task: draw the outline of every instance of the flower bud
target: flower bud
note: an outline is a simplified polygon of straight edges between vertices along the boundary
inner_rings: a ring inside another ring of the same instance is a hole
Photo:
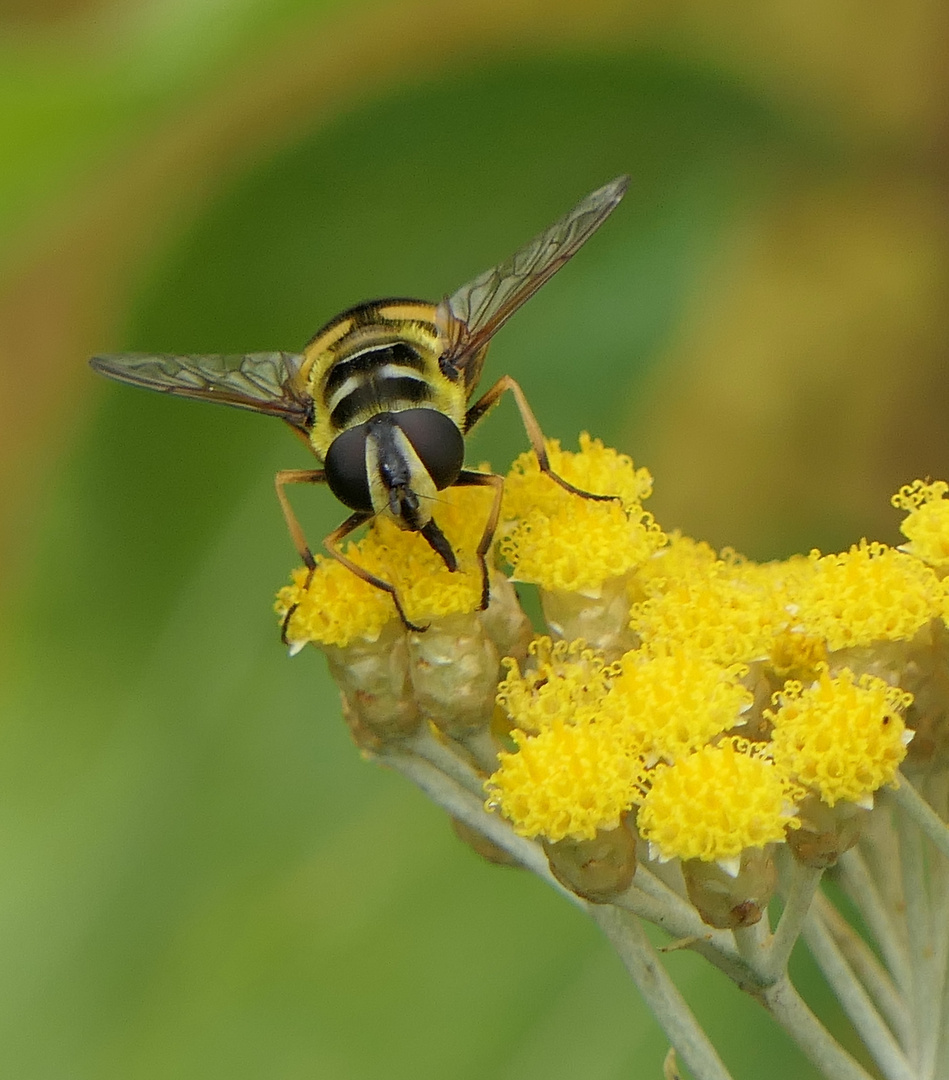
[[[499,674],[499,656],[477,612],[444,616],[432,621],[424,633],[411,633],[407,639],[411,681],[419,711],[448,737],[464,742],[472,733],[488,728],[493,717]]]
[[[855,845],[860,838],[868,810],[851,802],[841,801],[831,808],[813,793],[798,803],[800,828],[787,830],[787,843],[795,858],[801,863],[811,868],[822,869],[835,864],[841,855]]]
[[[734,929],[753,925],[760,920],[774,892],[777,876],[771,852],[769,848],[746,848],[737,861],[737,867],[724,868],[720,863],[693,859],[683,861],[682,870],[689,898],[706,924],[721,929]],[[733,877],[731,869],[737,870]]]
[[[459,819],[452,817],[451,824],[456,836],[476,853],[487,861],[495,865],[509,867],[516,867],[520,865],[515,858],[480,832]]]
[[[551,871],[560,883],[577,895],[594,903],[607,903],[624,892],[631,883],[636,870],[635,838],[624,820],[617,827],[607,830],[600,829],[592,839],[575,839],[568,837],[558,841],[543,841]]]
[[[366,741],[358,735],[361,728],[384,743],[409,736],[417,730],[421,720],[409,673],[409,648],[405,630],[396,619],[385,625],[375,641],[361,640],[347,646],[323,645],[332,676],[343,694],[347,718],[358,742]]]

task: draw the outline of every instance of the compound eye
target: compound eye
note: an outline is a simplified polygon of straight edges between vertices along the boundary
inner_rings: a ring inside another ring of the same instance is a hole
[[[395,416],[396,421],[412,445],[435,484],[436,489],[441,490],[453,484],[461,470],[464,457],[464,439],[458,427],[448,415],[432,409],[418,408],[398,412]]]
[[[339,501],[354,510],[371,512],[373,508],[366,463],[366,451],[367,433],[365,423],[338,434],[330,446],[323,465],[328,486]]]

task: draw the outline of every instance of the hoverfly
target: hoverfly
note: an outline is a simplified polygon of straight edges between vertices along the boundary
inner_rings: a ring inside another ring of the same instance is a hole
[[[326,551],[360,578],[391,595],[401,620],[411,630],[422,630],[408,622],[394,586],[351,561],[338,547],[344,538],[379,513],[389,515],[401,529],[420,533],[451,572],[457,569],[455,553],[431,514],[437,492],[451,486],[493,487],[493,500],[476,554],[482,571],[482,610],[490,600],[486,557],[500,516],[503,477],[463,469],[464,438],[508,389],[513,395],[541,469],[569,492],[588,498],[611,499],[581,491],[552,472],[539,425],[518,383],[506,374],[472,404],[467,404],[478,383],[490,340],[511,315],[581,248],[625,195],[629,177],[621,176],[587,196],[571,211],[507,259],[436,304],[416,300],[390,299],[362,303],[340,314],[319,331],[300,353],[277,352],[225,355],[116,354],[95,356],[90,362],[94,370],[119,381],[188,398],[222,403],[281,418],[303,437],[323,467],[281,470],[275,477],[276,492],[293,541],[311,575],[317,565],[285,491],[287,484],[325,484],[353,513],[323,541]],[[284,641],[292,610],[282,624]]]

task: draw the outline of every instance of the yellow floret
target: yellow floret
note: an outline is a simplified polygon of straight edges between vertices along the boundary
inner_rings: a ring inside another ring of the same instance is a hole
[[[584,432],[579,436],[579,452],[563,450],[558,440],[547,440],[545,444],[551,467],[556,474],[575,487],[590,493],[616,496],[628,509],[634,509],[652,493],[652,477],[645,468],[636,469],[630,457],[604,445],[601,440],[592,438]],[[541,474],[535,453],[528,451],[515,460],[505,482],[504,517],[522,517],[535,508],[549,515],[556,513],[562,505],[562,495],[569,495],[564,489]]]
[[[459,569],[452,573],[420,534],[403,531],[392,521],[382,516],[374,518],[364,539],[348,544],[344,553],[356,564],[395,587],[409,622],[424,624],[441,616],[476,610],[481,600],[482,577],[475,553],[490,507],[490,491],[473,488],[451,488],[441,493],[434,516],[456,554]],[[306,569],[294,572],[294,583],[278,593],[276,609],[281,618],[295,602],[299,605],[291,618],[286,638],[296,646],[309,641],[345,647],[358,639],[375,640],[385,623],[398,616],[391,596],[360,578],[335,560],[319,556],[309,589],[303,591]]]
[[[769,656],[770,667],[776,675],[784,679],[793,677],[808,678],[815,677],[821,665],[825,664],[827,659],[827,648],[825,640],[821,637],[808,635],[798,630],[787,628],[778,633],[773,641]]]
[[[721,664],[745,663],[768,656],[775,634],[789,621],[781,601],[778,570],[735,559],[709,561],[704,545],[686,544],[681,539],[667,564],[661,551],[637,576],[637,584],[647,593],[648,599],[632,605],[630,627],[639,634],[644,644],[657,652],[687,648]]]
[[[650,515],[642,511],[639,501],[651,492],[651,478],[645,469],[635,470],[631,459],[582,434],[579,453],[563,452],[556,441],[546,443],[553,471],[575,487],[592,494],[615,495],[620,501],[595,501],[570,493],[539,470],[536,457],[531,452],[518,458],[506,480],[503,515],[506,523],[499,550],[514,568],[517,580],[533,582],[548,590],[595,593],[606,580],[621,576],[650,556],[666,540]]]
[[[292,605],[297,605],[288,625],[286,637],[293,647],[299,647],[308,642],[346,647],[361,639],[375,641],[382,629],[395,615],[394,605],[387,594],[359,578],[337,561],[328,557],[316,556],[317,565],[307,590],[305,586],[308,571],[302,567],[293,572],[293,583],[278,591],[275,609],[282,622]],[[350,545],[347,550],[358,560],[357,545]]]
[[[668,542],[637,569],[635,581],[645,593],[656,594],[668,582],[698,577],[710,573],[719,561],[719,556],[709,544],[703,541],[697,541],[676,530],[668,534]]]
[[[629,753],[611,726],[588,722],[573,724],[557,719],[535,737],[519,730],[513,733],[519,751],[499,754],[500,767],[486,784],[489,795],[488,808],[498,810],[511,821],[516,832],[529,837],[541,835],[554,842],[565,838],[592,839],[598,831],[617,827],[622,815],[631,807],[642,768],[641,760]]]
[[[529,732],[538,732],[554,722],[575,723],[590,719],[595,715],[607,690],[609,673],[600,658],[581,641],[552,643],[550,638],[542,637],[531,643],[529,650],[532,659],[522,676],[515,661],[508,659],[503,661],[509,672],[498,688],[498,702],[506,711],[516,727]]]
[[[663,540],[647,515],[632,521],[617,504],[592,502],[564,492],[564,498],[576,500],[573,506],[564,506],[562,514],[550,518],[537,509],[518,521],[501,541],[500,552],[513,568],[515,580],[533,583],[547,590],[597,594],[603,583],[612,578],[620,577],[650,555]],[[538,482],[551,483],[545,476]]]
[[[752,706],[753,696],[738,680],[748,670],[741,665],[724,667],[700,654],[680,648],[666,655],[650,655],[642,650],[627,653],[620,662],[620,670],[602,704],[599,714],[601,721],[613,721],[625,732],[633,747],[649,761],[663,759],[671,762],[700,747],[716,736],[743,722],[742,714]]]
[[[654,847],[661,859],[677,858],[710,861],[734,859],[744,850],[783,840],[786,827],[796,824],[791,800],[795,789],[769,759],[751,751],[748,742],[730,737],[715,746],[707,746],[671,765],[658,765],[638,813],[637,824],[641,835]]]
[[[905,486],[891,499],[893,506],[910,511],[899,527],[909,541],[902,549],[934,567],[943,568],[949,567],[949,500],[946,496],[949,491],[949,485],[944,481],[927,482],[917,480]]]
[[[464,518],[458,514],[458,503],[472,503],[466,522],[483,525],[485,509],[485,492],[478,489],[457,489],[451,493],[452,504],[435,512],[435,518],[452,546],[458,562],[458,569],[452,573],[420,534],[402,531],[389,519],[379,518],[367,541],[376,539],[380,546],[379,562],[386,569],[379,575],[394,584],[409,622],[424,624],[433,618],[476,610],[481,600],[483,582],[480,568],[474,554],[480,534],[473,538]]]
[[[822,556],[816,551],[811,554],[811,569],[788,590],[788,601],[794,613],[794,626],[806,635],[824,638],[830,651],[884,641],[908,640],[927,622],[942,613],[945,602],[944,589],[933,570],[914,557],[883,544],[864,540],[844,553]]]
[[[912,701],[913,695],[866,674],[858,680],[846,668],[832,678],[825,669],[816,684],[806,689],[794,681],[774,698],[781,704],[776,712],[765,711],[773,722],[772,749],[776,764],[807,787],[819,793],[823,801],[833,807],[838,800],[861,802],[882,786],[892,782],[897,768],[906,754],[907,732],[900,714]]]

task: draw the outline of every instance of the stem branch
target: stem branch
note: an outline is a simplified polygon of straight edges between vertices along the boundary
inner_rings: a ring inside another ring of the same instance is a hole
[[[819,892],[815,899],[813,916],[828,932],[855,975],[867,991],[905,1051],[912,1045],[912,1022],[906,1003],[899,993],[890,976],[871,949],[823,894]]]
[[[860,852],[855,848],[844,853],[837,864],[841,882],[849,898],[863,916],[882,954],[886,965],[904,996],[910,994],[913,981],[904,925],[896,912],[891,912],[885,904]]]
[[[760,994],[760,999],[778,1022],[792,1037],[826,1080],[871,1080],[870,1076],[833,1038],[807,1006],[786,976]],[[914,1080],[907,1075],[900,1080]]]
[[[636,917],[612,906],[589,905],[588,912],[617,950],[628,972],[678,1054],[698,1080],[731,1080],[731,1076],[665,969]],[[857,1080],[856,1076],[846,1080]]]
[[[899,786],[886,793],[906,815],[910,817],[943,855],[949,858],[949,827],[903,775],[898,773]]]
[[[785,971],[794,945],[802,929],[820,883],[823,871],[806,866],[792,858],[791,881],[781,916],[763,961],[762,968],[767,981],[777,981]]]
[[[856,977],[824,923],[814,913],[806,920],[803,932],[810,950],[838,1000],[883,1074],[890,1080],[918,1080],[890,1030],[881,1017],[868,994]]]

